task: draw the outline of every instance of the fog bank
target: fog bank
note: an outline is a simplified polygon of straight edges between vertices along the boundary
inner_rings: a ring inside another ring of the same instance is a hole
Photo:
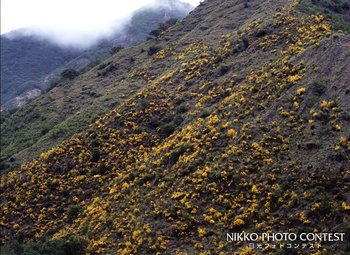
[[[81,0],[76,0],[72,1],[68,0],[2,0],[1,17],[1,33],[4,34],[14,30],[22,29],[20,33],[28,35],[34,35],[54,42],[62,46],[71,46],[75,47],[86,48],[96,43],[100,39],[107,38],[122,28],[130,19],[133,12],[145,6],[160,7],[164,7],[172,5],[182,6],[177,0],[130,0],[126,1],[106,0],[91,0],[87,1]],[[182,2],[191,4],[195,6],[199,4],[199,0],[183,0]],[[12,33],[13,36],[19,33]]]

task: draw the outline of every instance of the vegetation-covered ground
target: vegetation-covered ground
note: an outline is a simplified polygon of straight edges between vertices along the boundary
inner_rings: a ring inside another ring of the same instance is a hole
[[[141,46],[149,45],[148,51],[137,56],[124,81],[144,80],[144,85],[116,108],[99,118],[85,130],[3,176],[2,185],[2,209],[1,222],[3,242],[16,239],[24,243],[37,241],[45,247],[50,246],[42,238],[47,237],[55,244],[74,236],[78,246],[86,244],[86,254],[292,254],[290,250],[275,250],[270,248],[252,251],[244,242],[227,242],[225,233],[246,231],[253,232],[344,232],[350,234],[350,205],[349,76],[349,35],[332,31],[332,22],[319,14],[309,14],[298,11],[301,7],[298,1],[231,1],[211,0],[203,3],[185,19],[157,38]],[[349,241],[339,243],[322,243],[320,248],[309,250],[293,250],[294,254],[348,254],[350,249]],[[103,83],[105,78],[98,76],[95,80]],[[139,48],[129,48],[130,55]],[[7,250],[15,246],[7,243]]]
[[[149,54],[159,49],[150,42],[123,50],[121,46],[111,47],[116,43],[124,46],[134,44],[148,37],[155,38],[170,26],[176,23],[176,18],[184,17],[191,7],[185,5],[176,6],[152,8],[143,8],[134,14],[130,23],[121,34],[117,35],[115,40],[108,40],[85,52],[66,65],[67,69],[61,73],[71,69],[79,70],[80,76],[67,79],[61,74],[62,79],[52,83],[47,93],[19,109],[6,112],[2,112],[1,121],[2,138],[1,143],[1,162],[0,171],[12,168],[36,156],[74,134],[83,130],[100,115],[107,112],[117,106],[146,83],[145,77],[132,77],[127,74],[135,67],[149,58]],[[108,55],[109,50],[112,57],[103,62],[92,61]],[[81,70],[82,64],[92,62]],[[154,75],[162,71],[159,66]],[[11,79],[10,75],[5,74],[6,78]],[[5,60],[2,66],[5,67],[7,62]],[[46,54],[49,60],[51,55]]]
[[[5,110],[16,108],[16,103],[12,99],[24,93],[33,89],[38,89],[45,91],[52,86],[53,81],[59,78],[59,74],[65,69],[72,68],[80,70],[108,56],[113,47],[134,45],[146,39],[150,32],[158,27],[160,23],[165,22],[170,19],[184,18],[193,7],[191,5],[176,1],[169,1],[169,6],[147,6],[140,9],[133,13],[130,22],[124,25],[122,31],[116,30],[110,38],[102,39],[87,50],[82,49],[79,47],[64,47],[38,37],[25,34],[30,33],[25,29],[17,31],[1,36],[1,107]]]

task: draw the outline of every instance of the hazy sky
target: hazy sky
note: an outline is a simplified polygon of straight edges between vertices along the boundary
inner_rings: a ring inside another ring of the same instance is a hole
[[[1,34],[3,34],[20,28],[29,27],[35,27],[36,33],[50,34],[58,40],[69,44],[69,41],[85,40],[83,39],[104,35],[109,33],[111,29],[111,25],[113,21],[128,17],[131,12],[141,7],[155,2],[155,0],[1,0]],[[187,2],[195,6],[198,5],[200,0],[181,0]]]

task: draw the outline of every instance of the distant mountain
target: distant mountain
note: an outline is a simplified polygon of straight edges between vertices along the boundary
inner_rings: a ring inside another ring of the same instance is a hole
[[[11,33],[1,37],[1,104],[5,103],[11,99],[22,94],[35,89],[43,89],[48,85],[46,78],[52,71],[60,66],[64,65],[79,55],[81,51],[73,49],[64,49],[46,40],[37,38],[33,36]]]
[[[30,99],[38,95],[49,87],[53,80],[57,79],[63,70],[69,68],[80,70],[93,62],[107,57],[113,47],[117,45],[128,46],[137,43],[146,39],[150,32],[158,27],[160,23],[165,22],[170,19],[177,19],[186,16],[193,7],[189,4],[183,3],[177,0],[157,1],[156,6],[144,7],[136,11],[132,16],[130,22],[125,25],[124,29],[116,32],[110,38],[102,40],[89,49],[83,51],[78,49],[70,48],[63,48],[47,40],[32,35],[28,35],[29,32],[24,29],[12,32],[1,37],[1,108],[4,110],[15,108],[24,104]]]

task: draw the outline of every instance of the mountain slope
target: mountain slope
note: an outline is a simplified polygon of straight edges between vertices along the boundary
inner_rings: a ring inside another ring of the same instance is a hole
[[[131,70],[130,77],[153,77],[137,92],[118,107],[100,118],[85,131],[44,153],[38,158],[7,174],[2,186],[4,214],[2,218],[5,239],[37,240],[45,234],[54,240],[72,235],[88,240],[87,251],[91,254],[253,254],[277,253],[273,249],[253,251],[243,242],[228,242],[225,233],[238,232],[343,232],[350,235],[349,202],[349,149],[349,46],[350,36],[345,34],[332,34],[331,24],[320,15],[306,15],[296,11],[297,2],[293,1],[242,1],[227,1],[213,0],[204,2],[184,20],[172,28],[157,41],[163,49],[152,56],[144,56]],[[315,247],[312,252],[318,254],[348,254],[349,242],[339,243],[323,243],[321,248]],[[311,250],[297,250],[302,254],[309,254]],[[282,250],[276,251],[284,254],[290,252]]]
[[[177,5],[179,1],[174,1],[169,4],[164,3],[157,7],[143,8],[134,13],[130,24],[120,33],[92,48],[84,52],[64,66],[57,69],[49,75],[53,77],[58,75],[65,69],[71,68],[79,70],[85,66],[84,72],[94,67],[90,72],[84,73],[73,81],[65,80],[58,84],[56,88],[38,98],[33,102],[23,107],[9,117],[5,113],[1,123],[1,127],[3,134],[1,141],[1,160],[11,158],[11,165],[31,158],[38,153],[55,145],[59,142],[82,130],[100,114],[104,113],[118,104],[139,88],[145,81],[143,77],[133,79],[123,82],[131,68],[148,57],[147,49],[151,46],[151,42],[120,53],[115,55],[113,59],[100,64],[95,61],[109,55],[113,45],[129,45],[138,43],[161,24],[161,31],[167,28],[169,19],[174,23],[174,18],[184,17],[192,7],[186,4]],[[5,163],[2,168],[7,167],[9,163]]]
[[[45,40],[30,36],[15,35],[13,33],[10,35],[1,36],[1,104],[5,103],[16,96],[18,96],[23,93],[35,89],[42,89],[46,87],[44,76],[47,76],[54,69],[67,63],[79,55],[81,51],[72,49],[64,49]]]
[[[345,31],[350,32],[350,3],[346,0],[333,1],[327,0],[318,0],[316,1],[302,0],[299,9],[300,11],[315,14],[319,13],[325,16],[325,18],[329,18],[332,19],[333,27],[336,30],[341,30]]]
[[[24,149],[29,148],[28,153],[32,155],[41,150],[50,147],[57,142],[68,137],[76,132],[81,131],[101,113],[110,108],[114,107],[124,100],[146,83],[143,79],[134,80],[134,84],[130,86],[123,81],[136,63],[131,63],[130,59],[134,56],[140,55],[140,49],[136,48],[133,50],[123,51],[113,56],[118,59],[118,65],[111,61],[107,61],[95,67],[90,71],[79,76],[72,80],[62,82],[51,90],[9,116],[1,125],[3,135],[1,141],[2,153],[2,159],[14,154]],[[19,157],[20,159],[29,157],[24,155]],[[34,144],[35,147],[30,148]]]
[[[101,40],[87,50],[59,46],[47,40],[41,39],[31,35],[26,35],[26,29],[15,31],[1,37],[1,59],[2,63],[1,68],[1,100],[2,110],[7,110],[21,106],[21,101],[17,100],[8,101],[18,96],[24,97],[26,92],[36,89],[43,91],[50,87],[53,80],[57,79],[63,70],[69,68],[73,68],[77,70],[81,70],[93,62],[107,58],[113,46],[130,46],[145,40],[151,31],[158,28],[159,24],[168,20],[182,18],[194,7],[176,0],[167,2],[158,1],[155,6],[147,6],[135,11],[132,15],[130,22],[126,23],[121,31],[117,30],[108,38]]]

